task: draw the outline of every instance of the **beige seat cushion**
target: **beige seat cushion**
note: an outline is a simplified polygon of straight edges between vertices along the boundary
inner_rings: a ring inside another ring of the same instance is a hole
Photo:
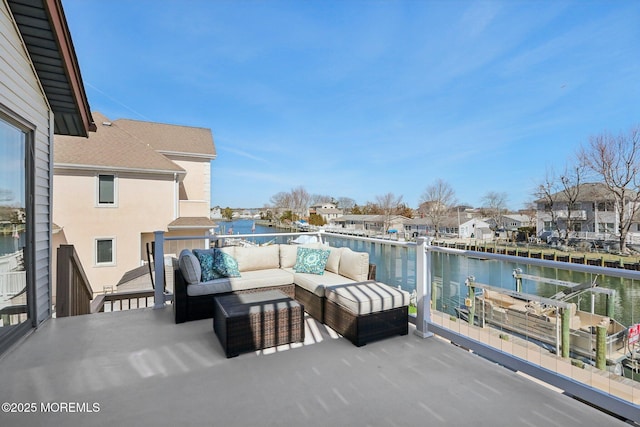
[[[341,285],[330,286],[325,288],[325,295],[328,301],[335,302],[349,311],[354,314],[359,315],[369,314],[400,307],[408,306],[410,297],[409,292],[394,288],[380,282],[370,281]]]
[[[300,273],[294,272],[294,283],[298,286],[320,297],[325,297],[325,286],[345,284],[348,283],[355,283],[354,281],[343,276],[326,271],[321,275],[305,273]],[[289,270],[293,272],[293,268]]]
[[[251,289],[261,288],[274,286],[289,285],[293,283],[293,273],[280,269],[265,269],[252,271],[242,272],[241,277],[235,278],[223,278],[195,284],[191,284],[187,286],[187,295],[194,296],[214,294]]]

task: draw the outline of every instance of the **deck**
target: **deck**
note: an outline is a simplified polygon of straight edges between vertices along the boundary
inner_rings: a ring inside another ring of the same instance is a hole
[[[48,321],[0,360],[0,402],[35,403],[36,413],[0,413],[0,425],[94,426],[115,425],[157,426],[192,425],[247,426],[257,425],[360,426],[475,425],[580,426],[629,425],[559,392],[481,358],[438,338],[422,339],[412,333],[357,347],[308,317],[305,343],[270,351],[249,353],[227,360],[213,331],[211,319],[174,325],[170,306],[161,310],[145,309],[54,319]]]

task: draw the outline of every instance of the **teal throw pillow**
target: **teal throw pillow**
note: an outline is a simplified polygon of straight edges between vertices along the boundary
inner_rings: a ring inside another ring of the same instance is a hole
[[[296,263],[293,268],[297,273],[307,273],[321,275],[324,273],[325,267],[331,250],[314,249],[310,248],[299,247],[297,251]]]
[[[222,277],[240,277],[240,274],[237,261],[230,255],[217,249],[214,249],[213,264],[213,269]]]
[[[205,250],[193,250],[194,253],[198,259],[201,269],[201,278],[202,282],[205,282],[217,279],[222,277],[214,268],[214,252]]]

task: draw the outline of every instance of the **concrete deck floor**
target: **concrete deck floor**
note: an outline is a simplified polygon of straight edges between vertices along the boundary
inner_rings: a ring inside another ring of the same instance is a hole
[[[0,403],[35,404],[35,413],[0,413],[0,426],[201,426],[293,426],[397,426],[440,425],[507,426],[611,426],[628,424],[437,338],[421,339],[412,333],[357,347],[311,319],[307,320],[307,338],[304,345],[284,346],[276,351],[252,352],[227,360],[212,328],[212,320],[205,320],[174,325],[170,307],[161,310],[145,309],[50,320],[13,349],[0,360]],[[94,412],[67,412],[63,410],[66,403],[76,404],[76,411],[85,405]],[[43,409],[41,402],[53,403]]]

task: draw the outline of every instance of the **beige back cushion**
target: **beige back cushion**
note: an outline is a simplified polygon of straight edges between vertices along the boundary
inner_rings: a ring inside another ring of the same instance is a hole
[[[328,247],[330,254],[325,267],[325,270],[339,275],[339,267],[340,259],[343,249],[343,248]]]
[[[339,270],[338,274],[349,278],[357,282],[366,281],[368,277],[369,259],[369,254],[365,252],[355,252],[348,248],[343,248],[340,257]]]
[[[279,245],[268,245],[270,246],[254,247],[235,247],[235,257],[240,272],[268,269],[279,268],[280,260],[280,254]]]

